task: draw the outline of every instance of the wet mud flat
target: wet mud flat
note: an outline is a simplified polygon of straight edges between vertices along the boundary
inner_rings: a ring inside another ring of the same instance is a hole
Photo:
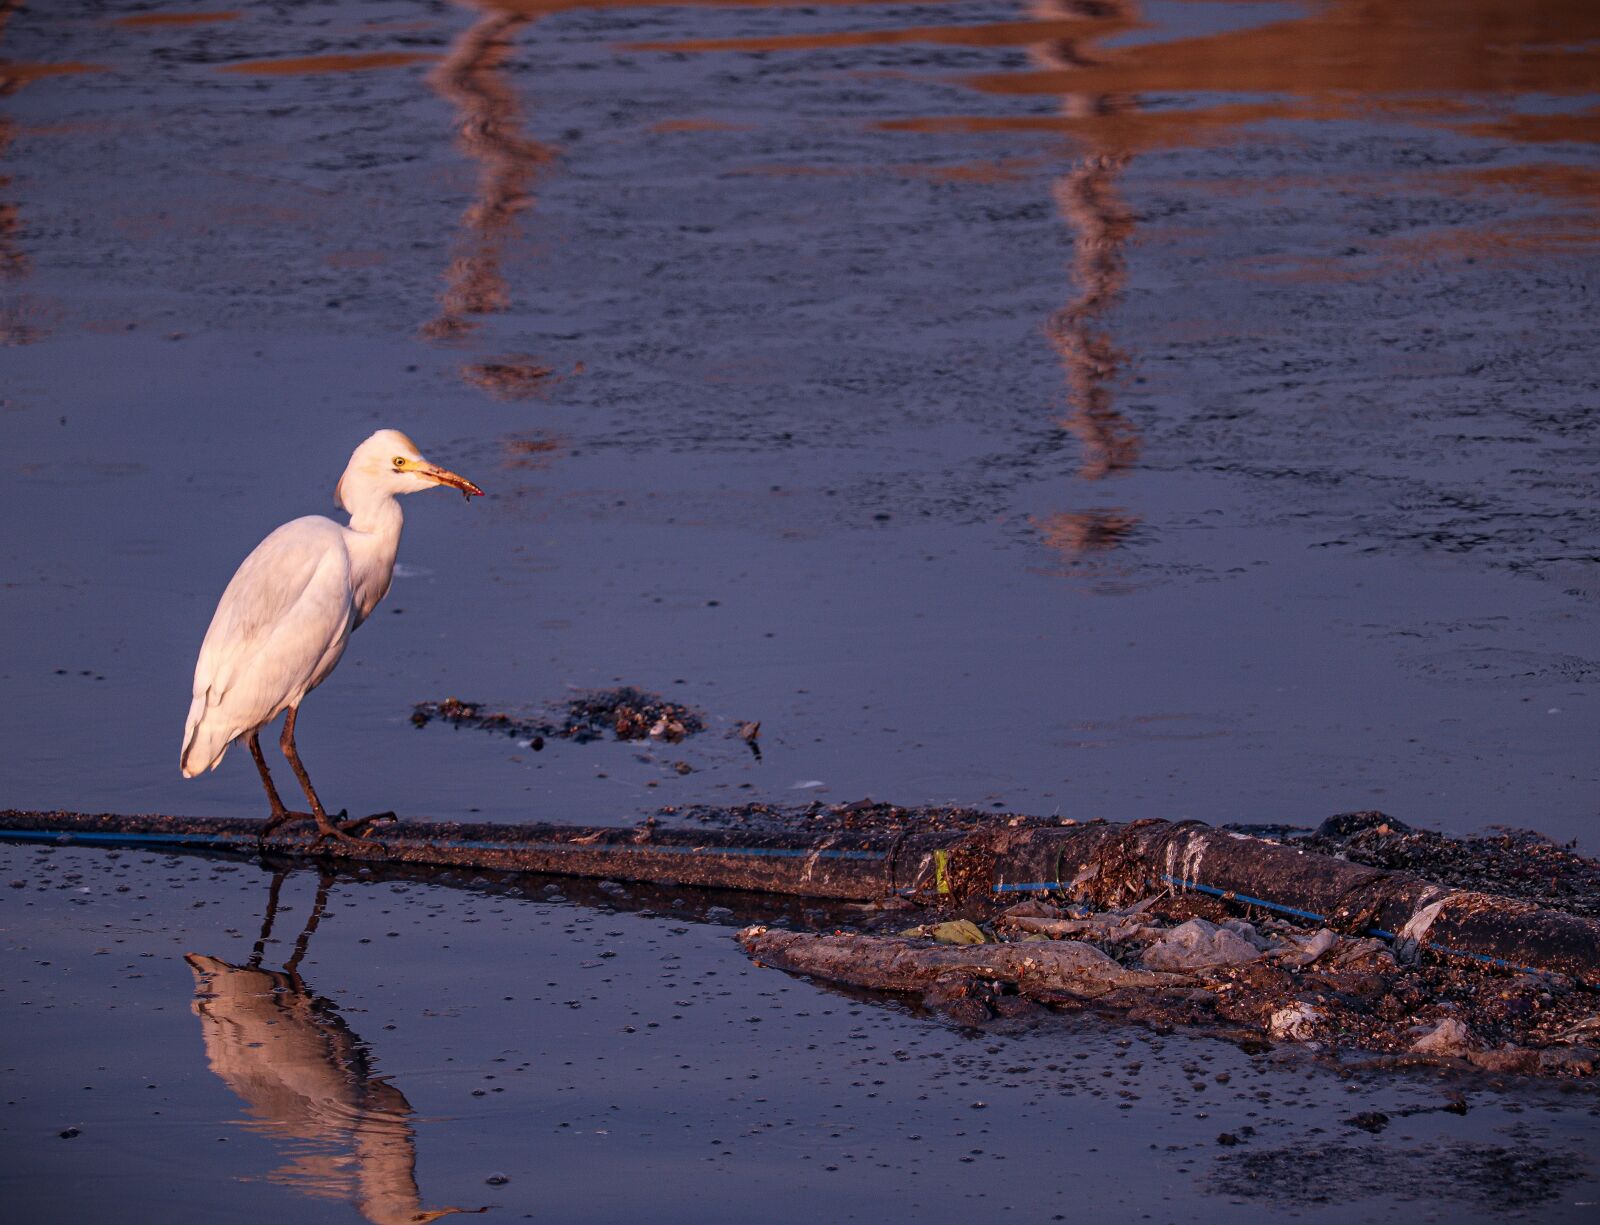
[[[744,924],[794,931],[840,920],[835,909],[597,882],[386,876],[382,867],[329,877],[256,863],[129,852],[0,846],[5,958],[5,1178],[12,1220],[41,1222],[86,1215],[99,1220],[211,1220],[249,1193],[253,1212],[313,1221],[395,1221],[448,1207],[588,1220],[895,1219],[909,1210],[1050,1220],[1081,1215],[1246,1221],[1287,1209],[1315,1221],[1383,1221],[1401,1205],[1423,1219],[1583,1221],[1600,1189],[1592,1154],[1597,1105],[1588,1087],[1413,1068],[1376,1075],[1210,1040],[1138,1030],[1081,1013],[1070,1026],[1019,1019],[959,1025],[902,998],[799,981],[751,966],[733,937]]]

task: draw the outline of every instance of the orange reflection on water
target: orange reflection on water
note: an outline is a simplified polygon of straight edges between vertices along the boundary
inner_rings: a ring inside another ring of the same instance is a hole
[[[1540,162],[1503,166],[1480,167],[1450,172],[1451,176],[1466,184],[1502,188],[1558,200],[1567,200],[1592,206],[1600,201],[1600,169],[1563,163]]]
[[[1576,250],[1594,245],[1600,238],[1600,228],[1593,216],[1546,219],[1536,228],[1514,223],[1457,226],[1421,235],[1392,238],[1383,244],[1380,263],[1372,268],[1372,275],[1387,274],[1399,266],[1447,260],[1457,262],[1463,258],[1479,260],[1518,259],[1534,254]]]
[[[1289,192],[1381,193],[1399,191],[1456,194],[1478,201],[1495,192],[1530,197],[1551,207],[1541,211],[1520,211],[1503,219],[1428,226],[1363,239],[1358,247],[1333,256],[1296,254],[1253,257],[1232,266],[1229,274],[1256,281],[1294,284],[1370,281],[1416,267],[1440,263],[1519,261],[1534,255],[1569,252],[1600,245],[1600,215],[1593,206],[1600,197],[1600,169],[1560,162],[1536,162],[1494,166],[1454,167],[1403,175],[1281,176],[1247,180],[1185,180],[1187,190],[1249,196],[1261,201]]]
[[[749,130],[749,125],[731,123],[718,120],[699,118],[678,118],[658,121],[651,126],[650,131],[659,134],[742,131]]]
[[[932,132],[1057,131],[1080,137],[1100,152],[1201,145],[1225,136],[1238,126],[1272,120],[1323,120],[1387,115],[1424,120],[1436,117],[1463,134],[1520,141],[1594,141],[1600,138],[1600,111],[1480,118],[1486,101],[1516,94],[1587,95],[1600,85],[1600,5],[1588,0],[1315,0],[1302,17],[1216,33],[1091,51],[1070,43],[1052,56],[1049,44],[1037,44],[1031,70],[965,74],[962,83],[995,95],[1185,96],[1183,104],[1153,111],[1125,105],[1090,114],[925,116],[882,122],[881,129]],[[1239,93],[1269,95],[1243,102],[1208,103],[1208,96]],[[1089,4],[1082,11],[1106,13],[1106,6]]]
[[[299,75],[370,70],[409,66],[438,59],[436,54],[416,52],[376,52],[366,53],[335,54],[248,61],[222,66],[219,71],[233,74],[270,76],[281,75]]]
[[[457,37],[447,57],[429,77],[429,84],[457,110],[458,146],[481,167],[474,199],[464,213],[458,251],[447,272],[441,313],[423,328],[424,335],[439,338],[461,334],[475,326],[468,317],[503,310],[510,304],[510,293],[501,269],[502,246],[514,235],[519,214],[532,206],[531,186],[538,172],[555,159],[557,149],[522,134],[523,114],[516,94],[500,72],[512,49],[514,36],[536,18],[532,12],[507,11],[503,6],[470,0],[482,15]]]
[[[518,400],[531,398],[548,389],[555,377],[553,370],[526,355],[518,354],[504,359],[474,363],[463,366],[460,372],[465,381],[502,400]]]
[[[30,269],[30,263],[18,240],[21,224],[20,209],[15,203],[0,201],[0,283],[12,283],[24,280]],[[44,333],[29,317],[23,303],[9,292],[0,304],[0,345],[22,345],[40,339]],[[17,123],[0,115],[0,159],[4,158],[18,131]],[[19,6],[21,0],[0,0],[0,37],[4,34],[9,17]],[[0,95],[11,94],[21,87],[20,83],[7,88],[5,76],[0,76]],[[11,186],[10,176],[0,176],[0,190]],[[0,65],[1,75],[8,66]]]
[[[554,457],[564,446],[563,440],[553,435],[536,434],[507,437],[501,446],[505,456],[502,467],[507,469],[538,470],[550,467]]]
[[[876,122],[878,130],[933,133],[1044,132],[1073,136],[1092,147],[1131,153],[1166,148],[1195,148],[1233,138],[1239,127],[1267,120],[1314,116],[1310,108],[1296,108],[1276,101],[1272,103],[1235,103],[1217,106],[1149,111],[1127,108],[1087,114],[922,116]]]
[[[152,13],[136,14],[113,19],[112,24],[127,28],[146,28],[179,27],[220,23],[237,20],[242,14],[236,10],[229,11],[176,13]]]
[[[13,95],[28,84],[52,77],[104,72],[108,69],[103,65],[79,62],[18,62],[0,61],[0,97]]]
[[[1336,102],[1340,94],[1506,93],[1589,94],[1596,89],[1600,7],[1591,0],[1318,0],[1301,18],[1252,27],[1110,50],[1092,64],[1019,72],[974,74],[963,79],[970,85],[998,94],[1057,94],[1069,89],[1102,92],[1199,92],[1327,95]]]
[[[20,226],[20,215],[17,205],[8,203],[0,203],[0,280],[16,280],[27,274],[29,265],[27,257],[15,240]],[[4,125],[0,125],[0,152],[2,154],[7,137]],[[0,176],[0,189],[8,185],[10,180]]]
[[[1518,142],[1539,143],[1573,142],[1584,143],[1600,143],[1600,109],[1591,109],[1580,112],[1553,114],[1514,114],[1495,119],[1455,125],[1455,130],[1491,139],[1505,139]]]
[[[17,241],[17,235],[20,228],[20,214],[17,204],[0,202],[0,280],[17,280],[25,276],[29,268],[29,261]],[[15,137],[17,128],[13,121],[0,116],[0,159],[4,156]],[[0,176],[0,190],[10,186],[10,176]]]
[[[765,52],[917,44],[983,47],[1032,46],[1049,40],[1081,37],[1090,22],[1097,37],[1144,27],[1138,22],[1074,15],[1018,21],[962,25],[922,26],[856,31],[836,31],[756,37],[622,43],[620,49],[637,52]]]
[[[1126,359],[1100,322],[1127,282],[1124,250],[1134,224],[1116,189],[1116,180],[1135,148],[1148,146],[1161,124],[1171,131],[1166,140],[1178,144],[1193,135],[1184,121],[1148,120],[1128,95],[1077,89],[1074,75],[1097,65],[1101,39],[1145,26],[1131,0],[1031,0],[1024,20],[970,25],[927,26],[730,39],[687,40],[628,44],[631,50],[683,53],[762,52],[925,43],[966,46],[1023,46],[1039,68],[1062,72],[1073,83],[1060,86],[1063,96],[1060,115],[996,121],[994,126],[1036,127],[1083,135],[1094,151],[1077,159],[1052,189],[1057,210],[1073,233],[1072,279],[1077,295],[1048,319],[1045,330],[1067,376],[1067,414],[1062,423],[1081,443],[1080,477],[1094,481],[1135,465],[1141,446],[1138,428],[1115,408],[1112,384]],[[992,183],[1016,177],[1027,162],[979,163],[953,167],[871,167],[870,172]],[[909,120],[878,123],[885,130],[978,130],[989,120]],[[765,165],[757,173],[818,175],[859,173],[867,169]],[[1218,126],[1263,117],[1269,110],[1263,107],[1211,120]],[[1107,531],[1101,538],[1113,544],[1119,533]],[[1108,524],[1126,517],[1106,511]]]
[[[1232,276],[1272,284],[1319,284],[1364,282],[1392,278],[1396,273],[1435,264],[1521,262],[1532,256],[1578,251],[1600,244],[1600,221],[1591,214],[1564,214],[1541,218],[1536,226],[1523,221],[1457,225],[1385,237],[1371,242],[1362,257],[1307,256],[1263,258],[1245,262],[1230,269]]]
[[[1098,321],[1120,294],[1127,280],[1123,249],[1132,230],[1132,218],[1116,190],[1116,178],[1128,161],[1127,155],[1096,154],[1082,159],[1055,183],[1053,193],[1059,213],[1073,227],[1073,279],[1079,294],[1047,321],[1046,330],[1063,363],[1068,379],[1069,413],[1063,424],[1081,443],[1079,475],[1092,481],[1134,466],[1142,443],[1136,426],[1114,408],[1111,384],[1127,359]]]
[[[1124,250],[1133,230],[1133,218],[1117,190],[1117,180],[1134,153],[1105,122],[1138,114],[1137,104],[1129,96],[1068,90],[1061,98],[1060,118],[1084,125],[1092,151],[1078,158],[1052,187],[1053,203],[1073,234],[1072,281],[1078,294],[1048,320],[1045,329],[1067,375],[1069,413],[1062,423],[1080,442],[1079,476],[1093,481],[1134,466],[1142,443],[1136,426],[1115,409],[1112,385],[1127,358],[1099,321],[1121,294],[1127,278]],[[1110,33],[1139,25],[1133,0],[1029,0],[1033,15],[1074,16],[1071,36],[1056,36],[1031,45],[1028,56],[1035,63],[1059,68],[1069,77],[1098,63],[1099,42]]]
[[[262,934],[248,963],[238,966],[220,958],[191,953],[184,956],[195,978],[193,1013],[199,1019],[208,1066],[246,1106],[248,1128],[283,1144],[293,1157],[267,1178],[313,1198],[349,1200],[371,1225],[420,1225],[468,1209],[423,1207],[416,1179],[416,1134],[411,1122],[415,1112],[402,1092],[374,1072],[370,1051],[327,999],[314,994],[302,980],[297,967],[326,906],[331,877],[321,879],[313,910],[283,970],[262,969],[262,954],[276,917],[284,873],[273,876]]]
[[[1116,192],[1115,181],[1134,147],[1149,142],[1132,139],[1141,116],[1129,98],[1070,91],[1064,96],[1061,116],[1038,117],[1057,130],[1074,130],[1092,138],[1096,153],[1078,160],[1054,187],[1055,205],[1073,233],[1072,277],[1078,295],[1050,318],[1045,329],[1068,374],[1068,414],[1062,423],[1082,444],[1079,476],[1096,480],[1136,463],[1141,443],[1135,426],[1115,409],[1111,385],[1125,358],[1097,322],[1120,293],[1127,277],[1122,251],[1132,231],[1132,218]],[[1034,0],[1026,20],[972,25],[928,26],[731,39],[697,40],[630,44],[630,49],[675,52],[758,52],[921,43],[973,46],[1025,46],[1035,63],[1077,71],[1096,63],[1098,41],[1144,25],[1128,0]],[[873,168],[875,172],[986,182],[1015,177],[1020,166],[992,163],[962,167]],[[769,166],[759,169],[765,174],[859,173],[853,168]],[[932,130],[937,121],[902,120],[877,125],[890,130]],[[947,121],[951,127],[983,120]]]
[[[950,182],[991,184],[1020,181],[1039,166],[1036,158],[1007,159],[939,164],[831,165],[764,163],[727,172],[732,177],[776,177],[845,178],[872,176]]]
[[[472,0],[481,7],[531,18],[572,11],[663,7],[663,0]],[[901,4],[904,0],[671,0],[670,8],[756,8],[767,9],[848,7],[852,8],[883,4]],[[961,0],[923,0],[923,3],[959,3]]]
[[[0,202],[0,279],[16,280],[26,275],[29,265],[27,258],[15,239],[20,227],[20,215],[16,204]],[[0,116],[0,159],[4,156],[16,135],[16,123]],[[15,0],[0,5],[0,34],[4,33],[4,27],[15,6]],[[0,177],[0,188],[8,187],[11,181],[9,176]]]
[[[1063,512],[1032,520],[1045,545],[1059,553],[1068,561],[1075,561],[1089,554],[1108,551],[1118,547],[1141,522],[1141,518],[1116,507],[1084,511]]]

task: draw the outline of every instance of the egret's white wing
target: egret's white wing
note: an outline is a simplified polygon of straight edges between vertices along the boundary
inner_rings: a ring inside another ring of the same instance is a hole
[[[197,660],[183,762],[186,772],[216,764],[226,744],[239,734],[262,724],[317,684],[338,660],[353,624],[349,558],[343,539],[344,529],[324,518],[314,516],[292,521],[270,534],[242,563],[222,596]],[[190,746],[194,746],[206,761],[191,761]]]

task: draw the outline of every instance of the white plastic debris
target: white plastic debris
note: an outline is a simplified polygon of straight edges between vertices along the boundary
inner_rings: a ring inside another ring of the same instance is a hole
[[[1273,1036],[1284,1040],[1305,1041],[1313,1037],[1317,1025],[1323,1018],[1322,1010],[1302,1001],[1275,1011],[1269,1019],[1269,1029]]]
[[[1449,1057],[1462,1057],[1479,1046],[1475,1036],[1465,1023],[1455,1018],[1445,1018],[1426,1030],[1411,1046],[1411,1052]]]
[[[1152,970],[1172,972],[1191,972],[1220,966],[1244,964],[1262,957],[1262,951],[1236,931],[1196,918],[1172,928],[1146,949],[1141,958],[1144,967]]]
[[[1235,933],[1261,951],[1267,951],[1276,947],[1277,942],[1270,937],[1263,934],[1250,922],[1240,919],[1228,919],[1221,924],[1222,928]]]
[[[1283,949],[1276,958],[1282,965],[1305,968],[1340,946],[1340,937],[1329,928],[1323,928],[1310,937],[1290,936],[1291,944]]]

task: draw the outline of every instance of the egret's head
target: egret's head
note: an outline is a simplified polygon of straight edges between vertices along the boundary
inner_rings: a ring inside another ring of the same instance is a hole
[[[384,428],[374,433],[356,448],[336,488],[336,502],[345,509],[354,512],[357,502],[366,500],[362,495],[396,495],[412,493],[442,485],[461,490],[465,497],[483,496],[483,491],[466,478],[431,463],[424,459],[413,442],[401,431]]]

